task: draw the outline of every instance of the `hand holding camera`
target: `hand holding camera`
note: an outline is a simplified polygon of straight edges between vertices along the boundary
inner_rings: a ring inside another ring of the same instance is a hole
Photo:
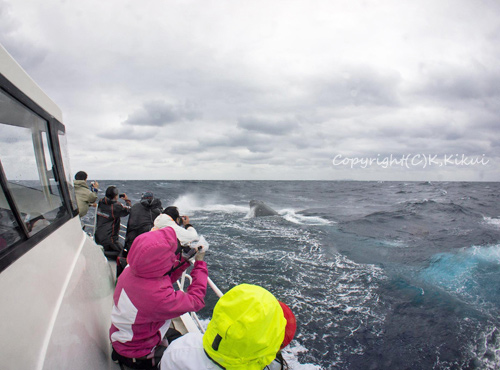
[[[209,248],[209,244],[202,235],[198,240],[194,241],[187,245],[183,246],[182,251],[182,256],[186,259],[191,259],[194,255],[196,261],[201,261],[204,259],[205,253]]]
[[[192,248],[189,246],[184,246],[182,249],[182,257],[187,260],[191,259],[193,256],[197,255],[198,251],[198,249]]]
[[[99,183],[96,181],[92,181],[90,184],[90,190],[93,192],[97,193],[99,188]]]
[[[125,193],[121,193],[123,194],[119,194],[119,198],[123,199],[127,204],[132,202],[130,200]]]
[[[205,252],[198,252],[195,256],[195,261],[202,261],[204,260]]]
[[[189,216],[187,216],[183,215],[185,216],[180,216],[176,219],[176,223],[180,226],[185,226],[191,223],[190,222]]]

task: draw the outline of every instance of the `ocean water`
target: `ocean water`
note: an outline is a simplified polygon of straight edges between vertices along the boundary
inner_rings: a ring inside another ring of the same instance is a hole
[[[223,292],[240,283],[260,284],[290,306],[297,317],[298,327],[295,339],[286,350],[286,356],[293,369],[500,369],[500,183],[410,182],[196,181],[100,181],[101,189],[114,184],[136,202],[144,191],[152,191],[166,205],[177,205],[182,213],[190,216],[192,225],[211,243],[206,259],[212,279]],[[279,216],[249,218],[249,201],[253,199],[263,200],[278,212]],[[216,302],[215,293],[208,292],[205,308],[198,314],[207,321]]]

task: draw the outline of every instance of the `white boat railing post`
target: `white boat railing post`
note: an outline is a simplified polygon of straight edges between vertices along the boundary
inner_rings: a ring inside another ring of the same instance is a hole
[[[177,284],[180,290],[184,291],[185,278],[186,279],[188,279],[190,285],[192,282],[192,277],[184,271],[180,280],[177,280]],[[219,298],[223,296],[222,292],[210,278],[211,277],[207,277],[207,282],[209,286],[212,290]],[[204,329],[203,325],[195,312],[190,312],[190,315],[193,320],[196,324],[199,330],[203,333],[205,332],[205,327]],[[189,260],[190,264],[194,266],[194,262],[193,260]]]
[[[97,210],[98,206],[97,203],[95,207],[92,205],[90,206],[94,208],[95,208],[94,214],[94,218],[92,222],[92,224],[87,223],[83,223],[83,219],[82,222],[82,226],[84,227],[84,231],[90,236],[93,238],[95,237],[95,233],[97,220]],[[86,230],[85,227],[93,228],[91,233]]]
[[[207,280],[208,284],[210,287],[219,298],[223,296],[223,294],[222,292],[211,279],[210,277],[207,277]],[[194,265],[194,261],[192,260],[190,260],[191,265]]]
[[[196,313],[192,312],[191,313],[191,317],[196,323],[196,324],[202,333],[202,334],[205,333],[205,328],[203,326]]]
[[[96,203],[94,216],[93,227],[93,235],[95,239],[96,226],[97,222],[98,207],[98,203]]]
[[[223,294],[222,292],[210,278],[209,276],[207,279],[209,285],[216,295],[220,298],[224,295]]]
[[[185,270],[182,274],[180,281],[180,284],[178,279],[178,283],[180,290],[184,291],[184,287],[186,278],[189,280],[189,284],[191,284],[192,280],[192,278]]]

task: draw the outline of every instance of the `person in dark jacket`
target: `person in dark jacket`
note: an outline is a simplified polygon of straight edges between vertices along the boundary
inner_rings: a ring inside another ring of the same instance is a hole
[[[125,250],[130,252],[130,247],[137,236],[146,232],[150,231],[154,224],[154,220],[161,213],[162,209],[161,201],[159,199],[155,198],[152,192],[145,192],[142,196],[140,202],[132,206],[130,210],[130,214],[127,225],[127,230],[125,244]]]
[[[115,186],[111,186],[106,189],[105,197],[99,201],[97,215],[97,222],[95,234],[95,242],[103,246],[106,257],[114,259],[119,255],[123,248],[123,247],[119,242],[120,218],[129,215],[131,202],[125,194],[121,194],[120,197],[124,199],[126,206],[118,202],[119,197],[119,191]]]

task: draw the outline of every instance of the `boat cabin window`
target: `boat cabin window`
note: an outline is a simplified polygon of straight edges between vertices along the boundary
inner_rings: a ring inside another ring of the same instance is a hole
[[[0,197],[0,209],[2,213],[2,226],[0,238],[8,240],[7,244],[15,243],[20,235],[25,234],[31,236],[39,232],[59,218],[67,214],[67,210],[64,206],[50,145],[50,139],[47,121],[42,118],[23,105],[0,90],[0,169],[3,176],[2,193]],[[17,211],[18,218],[8,216]],[[5,230],[3,220],[8,224]],[[18,225],[21,219],[22,225]]]
[[[0,253],[8,247],[23,239],[23,234],[17,223],[13,213],[9,206],[7,201],[3,192],[0,192]]]

